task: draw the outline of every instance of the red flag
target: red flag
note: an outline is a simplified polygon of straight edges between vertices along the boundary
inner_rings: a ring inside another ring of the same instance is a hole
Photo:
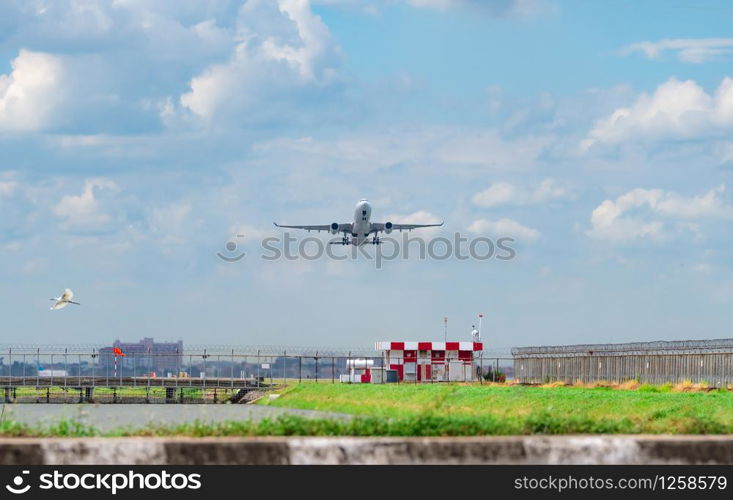
[[[119,347],[113,347],[113,352],[115,356],[119,356],[124,357],[125,355],[121,350]]]

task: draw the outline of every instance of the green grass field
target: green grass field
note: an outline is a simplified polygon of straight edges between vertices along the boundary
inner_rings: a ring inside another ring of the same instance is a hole
[[[549,388],[520,386],[432,384],[414,385],[377,385],[313,384],[290,385],[277,400],[261,400],[261,404],[347,413],[373,421],[392,422],[396,427],[409,428],[417,435],[454,434],[493,434],[624,433],[733,433],[733,393],[725,390],[704,392],[674,392],[670,386],[653,387],[645,385],[638,390],[624,390],[607,388],[555,387]]]
[[[461,385],[449,384],[401,385],[319,384],[312,383],[290,384],[277,399],[262,398],[258,404],[344,413],[354,416],[349,419],[330,419],[287,416],[255,422],[241,421],[214,423],[198,422],[172,426],[164,425],[133,429],[119,429],[103,433],[70,420],[43,427],[33,427],[0,419],[0,436],[63,436],[73,437],[96,436],[266,436],[440,436],[651,433],[656,434],[733,434],[733,393],[726,390],[677,392],[670,386],[642,386],[637,390],[573,387],[530,387],[514,385]]]

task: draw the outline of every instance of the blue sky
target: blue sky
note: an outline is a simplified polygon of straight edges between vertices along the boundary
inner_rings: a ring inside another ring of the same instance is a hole
[[[486,313],[485,340],[496,350],[517,345],[728,337],[732,299],[733,147],[733,8],[723,2],[594,2],[538,0],[282,0],[150,2],[123,0],[117,2],[57,1],[3,2],[0,15],[0,267],[4,343],[99,343],[150,336],[193,344],[245,344],[367,346],[380,339],[442,339],[442,318],[448,315],[452,337],[466,338],[477,313]],[[370,198],[376,220],[446,221],[443,230],[422,233],[427,237],[462,235],[516,238],[515,261],[394,261],[377,271],[369,261],[263,262],[259,246],[261,238],[282,234],[270,224],[348,222],[357,199]],[[84,306],[50,313],[47,299],[69,286]],[[248,257],[230,265],[215,257],[233,239]]]

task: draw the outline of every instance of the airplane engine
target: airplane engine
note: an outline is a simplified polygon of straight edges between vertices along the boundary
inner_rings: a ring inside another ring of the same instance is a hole
[[[335,222],[330,225],[330,232],[333,234],[337,234],[339,229],[339,224]]]
[[[384,226],[384,230],[385,234],[389,234],[392,232],[393,224],[392,222],[386,222]]]

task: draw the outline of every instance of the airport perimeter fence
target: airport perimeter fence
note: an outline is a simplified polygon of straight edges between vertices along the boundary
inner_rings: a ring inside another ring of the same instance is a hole
[[[706,384],[710,387],[724,387],[733,383],[733,339],[715,339],[717,340],[665,341],[638,343],[524,347],[512,349],[515,379],[520,383],[535,384],[556,382],[573,383],[609,382],[618,383],[629,381],[652,384],[679,383],[687,381],[694,383]]]
[[[116,356],[109,349],[84,346],[54,347],[13,346],[0,349],[0,396],[7,402],[52,403],[56,402],[143,403],[201,403],[246,402],[286,383],[299,382],[330,383],[360,383],[359,371],[350,370],[358,360],[370,361],[371,370],[384,370],[384,359],[372,350],[320,350],[299,349],[278,351],[276,347],[264,347],[260,349],[226,348],[188,348],[180,352],[129,352]],[[467,370],[474,383],[501,381],[512,372],[512,358],[497,355],[493,357],[477,357]],[[396,383],[432,383],[431,379]]]

